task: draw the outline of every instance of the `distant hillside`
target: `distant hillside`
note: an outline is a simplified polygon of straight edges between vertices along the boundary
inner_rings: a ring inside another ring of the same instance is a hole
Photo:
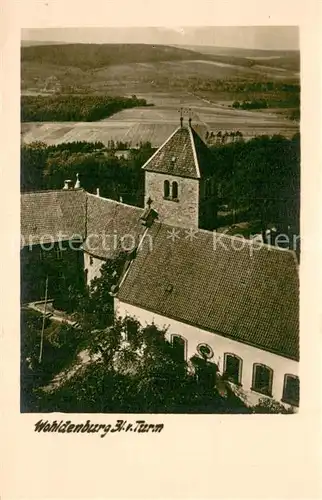
[[[35,45],[21,48],[21,58],[23,62],[34,62],[42,64],[47,64],[63,66],[76,67],[82,69],[99,68],[111,65],[119,64],[189,60],[196,59],[197,56],[196,51],[162,45],[130,44],[57,44],[53,45]],[[204,54],[203,59],[208,58]]]
[[[175,47],[189,50],[193,50],[204,54],[221,55],[244,57],[254,57],[279,56],[294,56],[299,55],[299,50],[283,50],[261,49],[238,48],[234,47],[222,47],[206,45],[172,45]]]
[[[298,71],[300,70],[300,50],[275,50],[253,49],[249,49],[226,47],[221,47],[201,45],[175,45],[175,47],[195,51],[195,52],[216,60],[228,63],[252,66],[260,64],[264,64],[271,67],[277,67],[289,70]]]
[[[28,40],[21,40],[21,46],[24,47],[44,45],[61,45],[66,43],[64,42],[46,41]]]

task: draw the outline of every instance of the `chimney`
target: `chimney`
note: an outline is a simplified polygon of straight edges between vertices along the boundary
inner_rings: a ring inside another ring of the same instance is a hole
[[[192,118],[190,116],[188,122],[189,120],[189,127],[191,127]]]
[[[121,195],[119,198],[119,202],[122,203],[123,203],[123,199]]]
[[[183,118],[181,115],[180,120],[180,125],[182,129],[183,126]]]
[[[71,189],[71,187],[72,181],[70,180],[66,180],[65,179],[64,184],[63,190],[67,190]]]
[[[96,196],[100,197],[98,196],[100,196],[100,191],[98,187],[96,190]]]
[[[74,188],[75,189],[80,189],[81,185],[80,186],[79,175],[77,172],[76,177],[76,182]]]

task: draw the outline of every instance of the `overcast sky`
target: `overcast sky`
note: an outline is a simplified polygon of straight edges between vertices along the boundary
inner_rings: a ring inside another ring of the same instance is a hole
[[[287,50],[299,50],[299,31],[297,27],[270,26],[230,27],[184,27],[168,28],[164,27],[124,28],[62,28],[28,29],[22,29],[22,41],[45,41],[79,43],[137,43],[160,44],[207,45],[222,47],[230,47],[254,49]]]

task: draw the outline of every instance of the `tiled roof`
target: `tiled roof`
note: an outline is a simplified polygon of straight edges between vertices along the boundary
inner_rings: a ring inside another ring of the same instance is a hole
[[[112,258],[118,253],[121,248],[124,250],[130,249],[134,244],[138,242],[145,229],[140,219],[144,210],[138,207],[128,205],[112,200],[98,197],[87,193],[87,237],[83,246],[84,250],[91,254],[104,259]]]
[[[172,318],[293,359],[299,359],[298,326],[299,292],[297,264],[292,252],[263,245],[260,251],[244,241],[244,248],[240,249],[242,242],[236,238],[200,230],[191,239],[185,230],[154,222],[130,268],[129,273],[119,289],[118,299]],[[66,190],[24,193],[21,197],[21,232],[26,244],[78,237],[85,238],[84,250],[102,259],[113,258],[121,249],[130,249],[139,242],[146,228],[140,219],[144,211],[140,208],[91,195],[83,191]],[[178,237],[170,239],[173,230]]]
[[[186,230],[174,228],[180,238],[170,239],[172,227],[155,223],[149,231],[153,239],[153,249],[143,243],[118,293],[120,300],[177,320],[283,356],[297,360],[299,356],[299,289],[297,263],[292,252],[263,245],[260,250],[254,248],[252,253],[249,243],[239,250],[242,242],[236,238],[199,230],[195,238],[187,238]]]
[[[22,244],[28,245],[70,239],[77,236],[84,241],[83,247],[85,251],[103,259],[112,258],[118,253],[121,248],[125,250],[130,248],[139,241],[139,236],[144,233],[145,227],[140,218],[145,210],[141,208],[128,205],[112,200],[99,197],[89,194],[82,190],[59,190],[55,191],[44,191],[21,194],[21,226]]]
[[[203,175],[207,175],[208,171],[211,171],[212,165],[212,157],[208,148],[193,128],[183,126],[178,128],[145,164],[142,168],[149,171],[174,175],[192,178],[199,178]]]
[[[21,194],[21,235],[25,244],[37,244],[46,242],[70,239],[77,236],[83,239],[85,236],[85,223],[86,213],[85,209],[86,201],[86,193],[82,190],[74,190],[70,191],[59,190],[55,191],[44,191],[27,193]]]

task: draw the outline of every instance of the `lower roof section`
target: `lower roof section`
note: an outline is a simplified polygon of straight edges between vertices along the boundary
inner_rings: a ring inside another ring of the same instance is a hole
[[[299,288],[297,262],[292,252],[264,245],[253,249],[249,241],[200,230],[192,237],[189,231],[155,223],[149,231],[152,242],[143,243],[124,280],[117,295],[119,300],[198,327],[271,352],[295,360],[299,360]]]

